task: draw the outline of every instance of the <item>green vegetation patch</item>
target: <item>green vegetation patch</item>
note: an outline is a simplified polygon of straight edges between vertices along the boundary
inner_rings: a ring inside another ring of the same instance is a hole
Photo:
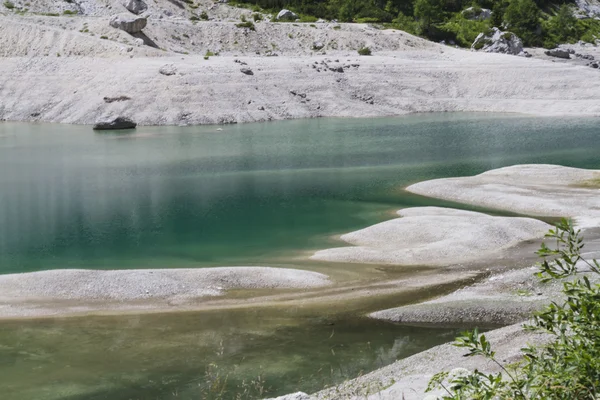
[[[575,186],[585,187],[596,188],[600,188],[600,177],[589,180],[585,181],[584,181],[577,185]]]
[[[371,48],[364,46],[366,47],[363,47],[358,50],[358,54],[362,56],[370,56],[372,53],[370,49]]]
[[[15,7],[14,3],[13,3],[9,1],[5,1],[3,4],[6,8],[11,10],[15,8]]]
[[[275,15],[284,7],[295,12],[302,22],[310,23],[320,19],[365,23],[380,24],[387,28],[398,29],[436,41],[453,42],[462,47],[470,47],[479,33],[485,32],[494,27],[510,31],[522,40],[525,46],[535,46],[554,47],[560,43],[576,43],[579,39],[593,44],[600,36],[600,21],[593,19],[577,19],[574,14],[575,8],[573,1],[553,0],[386,0],[367,1],[347,0],[235,0],[234,4]],[[491,17],[486,20],[475,19],[482,13],[484,8],[492,10]]]
[[[251,30],[254,31],[256,30],[254,23],[250,21],[246,21],[244,22],[243,22],[236,24],[236,27],[241,28],[246,28]]]

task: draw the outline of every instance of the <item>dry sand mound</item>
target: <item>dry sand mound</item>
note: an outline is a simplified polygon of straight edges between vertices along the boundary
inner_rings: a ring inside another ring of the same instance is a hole
[[[500,209],[531,215],[566,217],[574,217],[581,227],[600,227],[600,171],[580,169],[553,165],[517,165],[489,171],[473,177],[445,178],[418,183],[407,187],[408,191],[422,195],[474,205]]]
[[[551,226],[540,221],[528,218],[494,217],[481,213],[433,207],[418,207],[398,211],[400,218],[384,222],[358,231],[343,235],[341,239],[355,246],[323,250],[313,254],[312,259],[340,262],[371,263],[402,265],[431,265],[440,266],[457,264],[492,256],[502,250],[532,239],[541,238]]]

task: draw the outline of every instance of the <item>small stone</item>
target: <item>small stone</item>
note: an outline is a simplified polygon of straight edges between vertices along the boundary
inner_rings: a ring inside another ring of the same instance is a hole
[[[129,11],[137,15],[138,15],[146,11],[148,7],[146,3],[142,0],[124,0],[122,4]]]
[[[174,64],[167,64],[160,67],[159,72],[160,74],[168,76],[175,75],[177,71],[177,70]]]
[[[254,75],[253,71],[251,69],[247,68],[241,68],[240,71],[246,75]]]

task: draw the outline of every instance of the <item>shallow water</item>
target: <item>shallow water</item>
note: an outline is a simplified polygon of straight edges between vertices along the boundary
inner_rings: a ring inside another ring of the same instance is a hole
[[[408,194],[401,188],[419,180],[479,173],[492,168],[521,163],[549,163],[600,169],[598,119],[537,118],[478,114],[445,114],[362,120],[329,119],[212,127],[140,127],[135,134],[94,134],[89,127],[0,123],[0,273],[59,268],[138,268],[199,267],[215,265],[294,265],[299,254],[337,244],[329,237],[389,218],[394,210],[407,206],[451,204]],[[344,314],[300,307],[296,308],[111,317],[98,317],[2,322],[0,326],[0,389],[3,399],[203,399],[207,370],[213,382],[228,375],[227,390],[243,390],[241,381],[262,374],[273,395],[296,390],[311,391],[448,340],[457,332],[453,329],[404,327],[359,317],[361,310]]]
[[[584,167],[600,167],[598,119],[530,118],[503,116],[446,114],[397,118],[353,120],[337,119],[280,122],[216,127],[141,127],[134,135],[94,134],[88,127],[55,125],[0,124],[0,273],[59,268],[130,268],[257,264],[288,257],[299,251],[323,248],[331,234],[346,232],[390,217],[389,211],[408,206],[442,204],[400,191],[409,183],[431,178],[474,174],[493,168],[520,163],[554,163]]]

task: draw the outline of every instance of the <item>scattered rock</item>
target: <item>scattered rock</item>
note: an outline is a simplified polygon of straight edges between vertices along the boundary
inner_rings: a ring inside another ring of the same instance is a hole
[[[253,71],[249,68],[241,68],[240,71],[245,74],[248,75],[254,75]]]
[[[265,110],[264,106],[260,106],[259,105],[258,110],[263,111]]]
[[[582,54],[576,53],[575,56],[582,59],[593,61],[595,60],[595,57],[593,55],[587,54]]]
[[[109,23],[112,27],[119,29],[131,34],[140,32],[146,27],[147,23],[146,17],[142,17],[133,15],[128,13],[121,13],[123,14],[118,14],[112,17]]]
[[[559,49],[552,49],[544,52],[545,54],[549,56],[554,57],[565,59],[570,59],[570,55],[568,51],[567,50]]]
[[[480,21],[489,19],[491,16],[492,12],[490,9],[475,7],[470,7],[462,11],[462,15],[466,18],[470,20],[478,20]]]
[[[139,47],[143,46],[144,44],[144,40],[140,38],[135,38],[134,41],[135,45]]]
[[[320,41],[314,41],[312,45],[312,49],[315,50],[320,50],[325,47],[324,43]]]
[[[129,11],[134,14],[138,15],[146,11],[148,7],[146,3],[142,0],[124,0],[122,4]]]
[[[298,17],[295,13],[287,9],[282,9],[278,14],[276,18],[278,20],[283,20],[294,21],[299,18]]]
[[[600,17],[600,5],[597,1],[591,0],[574,0],[581,14],[581,17],[588,18],[593,18]],[[577,18],[580,16],[576,14]]]
[[[107,103],[119,102],[131,100],[131,98],[127,96],[121,95],[122,96],[110,97],[104,97],[103,100]]]
[[[591,62],[587,65],[590,67],[596,69],[598,69],[600,65],[598,62]]]
[[[310,400],[310,396],[307,394],[303,392],[298,392],[290,394],[289,394],[275,398],[269,399],[266,400]]]
[[[136,128],[136,123],[130,119],[125,117],[118,117],[111,120],[108,119],[99,121],[93,126],[93,130],[109,130],[128,129],[132,129]]]
[[[494,26],[489,33],[480,33],[476,38],[471,47],[472,50],[479,50],[490,53],[499,53],[526,56],[529,54],[523,51],[523,44],[520,38],[518,38],[513,32],[504,32]]]
[[[175,75],[177,72],[177,70],[174,64],[167,64],[160,67],[159,72],[161,74],[168,76]]]

